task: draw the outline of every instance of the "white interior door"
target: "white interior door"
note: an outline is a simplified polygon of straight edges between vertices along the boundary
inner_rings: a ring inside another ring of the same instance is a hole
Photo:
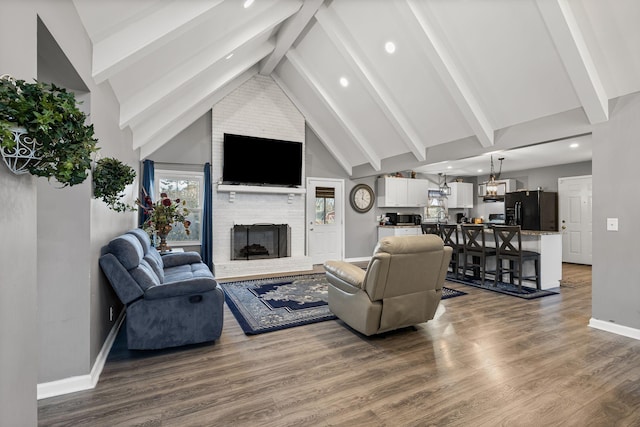
[[[565,262],[592,265],[592,176],[575,177],[559,178],[558,183],[559,208],[560,224],[562,235],[562,261]]]
[[[344,235],[344,198],[343,194],[344,186],[344,180],[337,179],[307,178],[306,210],[307,238],[307,254],[312,260],[313,264],[321,264],[330,259],[339,260],[343,259]]]

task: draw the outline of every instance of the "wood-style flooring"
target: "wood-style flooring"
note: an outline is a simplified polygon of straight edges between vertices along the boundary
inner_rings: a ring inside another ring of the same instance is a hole
[[[230,311],[225,306],[223,335],[218,342],[168,351],[150,352],[129,352],[121,345],[114,347],[95,389],[39,401],[39,426],[331,426],[640,426],[640,341],[587,327],[591,314],[590,266],[564,265],[565,280],[586,276],[588,283],[560,287],[559,294],[529,301],[454,283],[446,284],[469,294],[441,301],[434,321],[369,339],[357,333],[340,321],[329,321],[253,336],[245,336]]]

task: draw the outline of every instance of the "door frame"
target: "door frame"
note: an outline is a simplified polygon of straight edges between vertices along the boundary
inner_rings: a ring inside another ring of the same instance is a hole
[[[559,231],[564,235],[562,228],[561,218],[561,214],[563,211],[561,206],[562,200],[562,196],[560,192],[560,182],[561,180],[565,181],[570,180],[582,180],[590,177],[593,181],[593,175],[581,175],[579,176],[559,177],[558,180],[558,221]],[[586,265],[593,265],[593,259],[591,259],[591,264],[583,264]],[[593,248],[593,240],[591,243],[591,248]],[[593,219],[592,221],[592,230],[593,228]],[[562,255],[564,256],[564,247]],[[566,207],[563,208],[566,209]]]
[[[313,218],[315,221],[315,211],[311,213],[308,208],[309,204],[309,198],[315,198],[315,194],[311,194],[310,189],[311,185],[310,184],[311,181],[320,181],[334,184],[340,188],[340,192],[342,196],[338,203],[336,203],[336,210],[341,208],[341,215],[339,216],[341,219],[338,229],[340,234],[339,241],[340,260],[344,260],[345,254],[345,213],[346,215],[345,203],[346,197],[344,193],[345,185],[345,180],[340,178],[307,177],[306,180],[306,190],[307,188],[305,204],[305,247],[306,255],[310,257],[309,238],[309,221]]]

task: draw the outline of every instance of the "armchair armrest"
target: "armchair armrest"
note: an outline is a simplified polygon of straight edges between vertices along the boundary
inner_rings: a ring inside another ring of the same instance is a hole
[[[331,275],[350,285],[360,289],[362,289],[366,272],[361,268],[349,263],[341,261],[327,261],[324,265],[326,272]]]
[[[181,265],[197,263],[201,262],[201,258],[199,253],[191,251],[192,252],[179,252],[162,255],[163,264],[165,268],[173,267]]]
[[[217,288],[217,284],[216,280],[212,278],[198,277],[175,282],[170,282],[150,287],[145,291],[144,298],[147,299],[159,299],[203,293],[213,290]]]

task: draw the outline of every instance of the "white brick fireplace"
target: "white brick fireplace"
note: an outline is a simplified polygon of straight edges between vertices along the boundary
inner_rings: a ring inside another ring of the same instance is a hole
[[[227,133],[274,139],[305,142],[305,121],[302,115],[270,77],[257,75],[212,107],[212,179],[219,184],[213,186],[213,259],[216,277],[221,278],[267,273],[289,272],[299,270],[307,270],[312,268],[311,258],[305,255],[305,189],[265,188],[220,185],[222,175],[223,135]],[[273,259],[231,260],[231,231],[235,225],[263,224],[288,224],[291,229],[291,256]],[[303,162],[303,184],[305,174]]]

